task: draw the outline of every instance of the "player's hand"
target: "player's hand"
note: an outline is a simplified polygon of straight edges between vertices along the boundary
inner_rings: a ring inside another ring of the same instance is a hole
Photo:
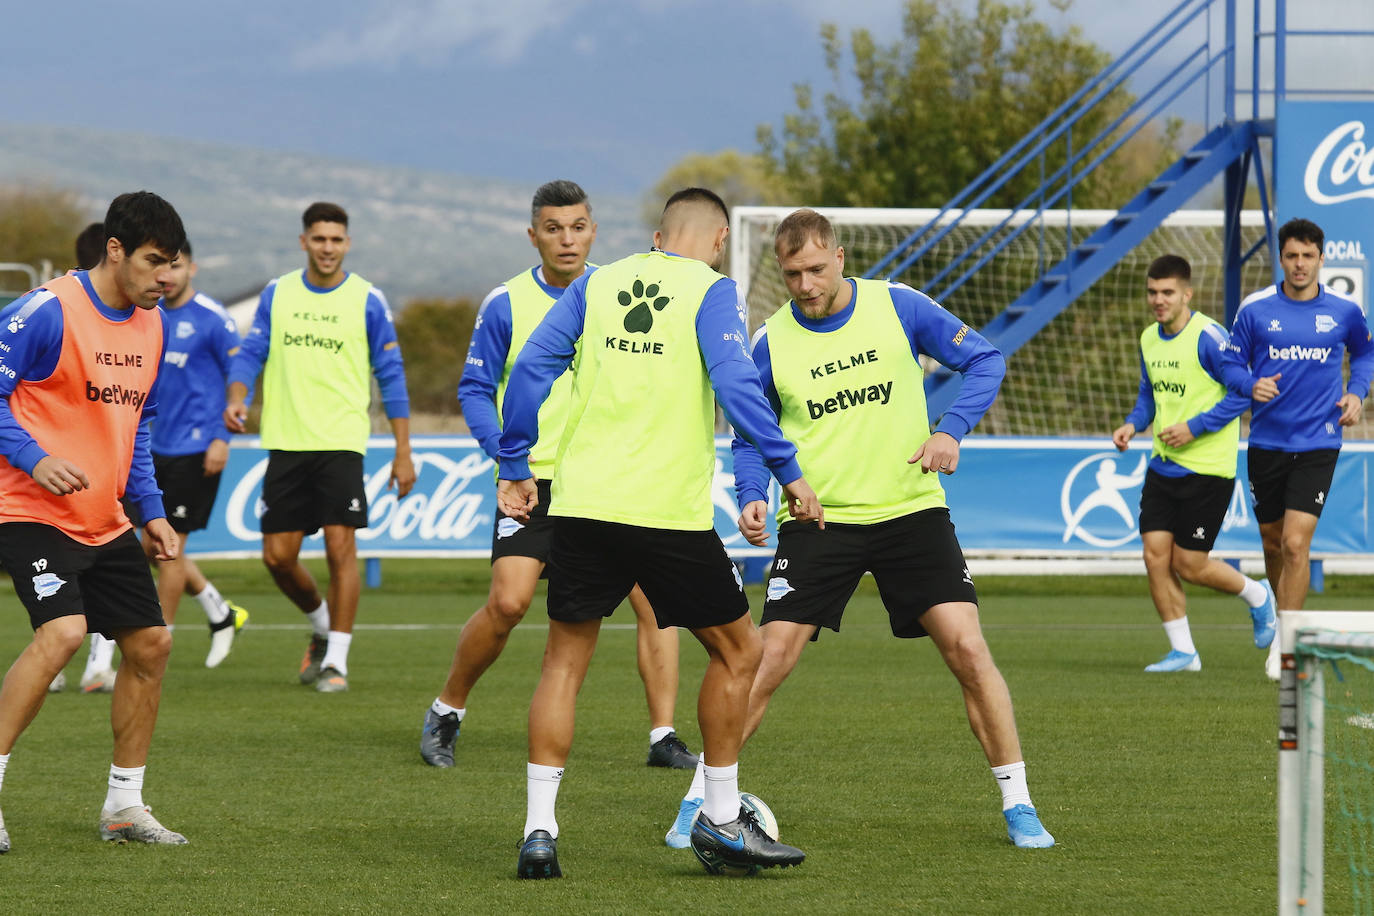
[[[936,432],[928,438],[908,461],[909,464],[920,464],[922,473],[937,471],[952,475],[957,468],[959,456],[959,443],[947,433]]]
[[[504,514],[522,521],[527,521],[531,510],[538,506],[538,493],[535,481],[533,477],[518,481],[498,480],[497,496],[498,506]]]
[[[216,439],[211,441],[206,451],[203,464],[204,476],[209,477],[215,476],[223,471],[227,464],[229,452],[229,445],[227,441],[220,439]]]
[[[1348,392],[1336,403],[1342,410],[1339,422],[1340,426],[1352,426],[1360,421],[1363,410],[1362,399],[1352,393]]]
[[[1112,441],[1117,450],[1123,452],[1128,449],[1130,440],[1133,438],[1137,431],[1134,424],[1126,423],[1114,430],[1112,434]]]
[[[168,560],[175,559],[178,554],[178,536],[164,517],[152,520],[145,525],[145,546],[151,544],[156,546],[155,558],[161,560]]]
[[[404,498],[411,490],[416,482],[417,476],[411,454],[407,452],[397,452],[393,459],[388,486],[388,490],[395,486],[399,498]]]
[[[246,431],[246,421],[248,414],[248,408],[242,400],[230,400],[226,405],[223,415],[223,421],[226,428],[232,431],[241,433]]]
[[[802,522],[816,521],[819,528],[824,529],[823,509],[818,498],[803,476],[782,486],[783,493],[788,502],[788,512],[791,517]]]
[[[1160,439],[1168,446],[1177,448],[1187,444],[1196,438],[1191,432],[1186,422],[1169,426],[1160,432]]]
[[[737,521],[737,525],[741,533],[749,543],[755,546],[765,546],[768,540],[766,528],[767,502],[760,500],[754,500],[744,506]]]
[[[1252,392],[1252,399],[1257,402],[1264,403],[1270,401],[1279,394],[1278,380],[1282,377],[1280,372],[1274,375],[1257,379]]]
[[[89,480],[84,471],[68,460],[52,455],[48,455],[38,461],[30,475],[42,487],[55,495],[64,496],[89,487]]]

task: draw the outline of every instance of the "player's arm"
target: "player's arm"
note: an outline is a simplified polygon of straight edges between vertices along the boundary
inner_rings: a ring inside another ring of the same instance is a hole
[[[1363,400],[1368,396],[1371,382],[1374,377],[1374,344],[1367,324],[1362,313],[1352,307],[1350,316],[1346,322],[1346,345],[1350,360],[1350,374],[1345,393],[1338,403],[1342,411],[1339,423],[1343,426],[1350,426],[1360,421],[1363,411]]]
[[[146,539],[157,547],[154,552],[156,559],[167,560],[175,558],[179,547],[178,537],[166,519],[162,493],[157,483],[150,449],[151,425],[156,416],[157,406],[151,390],[143,405],[133,447],[130,468],[126,481],[124,495],[135,506],[143,524]]]
[[[240,433],[245,431],[248,406],[252,398],[252,388],[268,357],[271,337],[271,309],[276,283],[274,279],[262,292],[249,333],[243,338],[238,351],[231,359],[228,379],[224,423],[228,431]]]
[[[1254,342],[1253,312],[1246,309],[1243,304],[1234,321],[1227,347],[1223,353],[1222,380],[1229,390],[1260,403],[1270,401],[1279,394],[1279,382],[1281,374],[1259,378],[1253,374],[1251,365]]]
[[[498,502],[503,512],[516,518],[528,518],[528,513],[537,503],[537,491],[528,462],[529,450],[538,437],[538,412],[556,381],[572,362],[585,326],[585,290],[588,273],[571,284],[533,331],[511,367],[502,408],[502,433],[497,453],[499,469]]]
[[[762,456],[753,445],[737,433],[731,443],[737,503],[741,511],[737,521],[737,526],[748,542],[758,547],[767,543],[766,527],[768,471]],[[756,332],[751,345],[751,356],[759,375],[761,386],[776,417],[781,415],[780,399],[773,378],[765,325]]]
[[[1113,443],[1119,451],[1125,451],[1129,446],[1130,441],[1138,431],[1145,429],[1153,420],[1155,408],[1152,389],[1143,355],[1138,348],[1140,378],[1136,402],[1123,424],[1112,433]]]
[[[1179,447],[1202,435],[1222,429],[1249,408],[1251,399],[1231,390],[1228,386],[1226,395],[1217,404],[1182,423],[1160,430],[1160,438],[1171,447]],[[1225,354],[1229,346],[1228,334],[1218,325],[1207,325],[1199,336],[1197,354],[1201,366],[1210,377],[1223,384]]]
[[[395,331],[393,318],[382,292],[373,286],[367,298],[365,317],[372,371],[378,383],[385,412],[392,430],[395,446],[388,488],[395,487],[400,497],[406,496],[414,485],[416,478],[409,435],[409,403],[403,358]]]
[[[957,469],[960,441],[979,421],[995,400],[1006,370],[1005,360],[1001,353],[984,337],[922,293],[902,284],[893,284],[890,288],[893,302],[915,358],[927,355],[962,375],[959,392],[932,434],[917,450],[908,463],[919,464],[923,472],[940,471],[951,475]]]
[[[796,447],[782,434],[776,414],[764,395],[758,371],[746,349],[744,320],[745,304],[733,280],[722,278],[709,289],[697,314],[695,325],[699,347],[715,396],[737,433],[757,451],[765,465],[782,486],[789,503],[789,511],[797,520],[823,522],[823,513],[815,494],[805,480],[796,457]]]
[[[89,480],[81,468],[61,456],[50,455],[17,420],[11,411],[9,399],[20,381],[39,382],[51,376],[60,358],[63,334],[63,319],[60,305],[54,296],[46,290],[38,290],[21,297],[0,311],[0,452],[11,465],[29,474],[40,486],[56,495],[66,495],[89,486]]]
[[[222,386],[227,386],[233,358],[238,354],[242,342],[236,323],[226,314],[221,322],[217,323],[212,346],[212,353]],[[234,431],[227,426],[223,426],[221,432],[215,436],[207,450],[205,471],[208,476],[221,472],[227,464],[228,454],[228,446]]]
[[[470,432],[488,456],[496,460],[502,429],[496,403],[496,394],[508,356],[512,332],[510,297],[503,285],[490,292],[479,308],[471,340],[457,389],[457,396]]]

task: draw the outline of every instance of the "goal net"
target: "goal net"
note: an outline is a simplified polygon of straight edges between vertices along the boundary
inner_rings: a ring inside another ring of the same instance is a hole
[[[1194,308],[1224,322],[1222,211],[1177,212],[1008,360],[1008,371],[998,399],[976,429],[981,434],[1011,435],[1104,436],[1121,423],[1135,402],[1139,373],[1137,349],[1140,332],[1152,318],[1145,299],[1145,271],[1154,257],[1171,252],[1186,257],[1193,267]],[[974,257],[937,283],[933,281],[950,262],[1008,216],[1009,210],[973,211],[922,259],[894,278],[926,292],[973,327],[981,328],[1031,285],[1037,276],[1115,215],[1115,211],[1049,211],[1037,217],[1032,210],[1019,213],[975,253],[989,249],[1016,225],[1033,224],[950,295],[942,297],[942,288],[975,262]],[[741,207],[734,209],[730,273],[746,292],[751,330],[789,299],[771,248],[776,226],[793,208]],[[936,210],[818,208],[833,224],[846,254],[846,274],[862,276],[905,238],[937,216]],[[1245,263],[1241,286],[1246,293],[1273,283],[1267,247]],[[1248,250],[1264,233],[1262,213],[1247,210],[1242,216],[1242,250]],[[1371,438],[1369,420],[1345,432],[1350,438]]]
[[[1374,915],[1374,612],[1303,612],[1282,612],[1280,634],[1283,667],[1280,686],[1278,795],[1279,843],[1279,913],[1320,914],[1329,896],[1332,911]]]

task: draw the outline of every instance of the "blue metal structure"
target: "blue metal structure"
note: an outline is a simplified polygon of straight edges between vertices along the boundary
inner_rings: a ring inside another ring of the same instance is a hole
[[[935,218],[906,238],[868,272],[867,276],[897,277],[931,251],[961,223],[966,212],[981,206],[1033,169],[1040,170],[1039,188],[1022,198],[1002,222],[990,228],[931,278],[921,278],[921,287],[939,301],[947,298],[1010,244],[1031,230],[1046,238],[1045,210],[1062,208],[1071,214],[1064,230],[1068,254],[1060,263],[1042,266],[1038,279],[981,330],[1008,357],[1034,336],[1176,210],[1219,176],[1224,182],[1225,307],[1228,324],[1239,305],[1241,266],[1265,245],[1273,246],[1272,209],[1261,141],[1274,135],[1273,107],[1287,94],[1285,37],[1374,36],[1374,32],[1287,29],[1286,0],[1272,0],[1273,30],[1262,29],[1262,0],[1253,0],[1250,42],[1251,86],[1238,87],[1237,0],[1182,0],[1131,47],[1073,95],[946,204]],[[1182,94],[1201,92],[1205,136],[1117,212],[1117,217],[1075,246],[1072,237],[1073,189],[1146,125],[1167,114]],[[1143,90],[1131,105],[1086,142],[1075,143],[1074,128],[1117,89],[1144,70],[1165,73]],[[1246,251],[1241,250],[1240,215],[1253,167],[1266,222],[1266,237]],[[959,386],[954,374],[942,369],[929,376],[927,398],[933,416],[944,411]],[[1273,88],[1262,86],[1264,47],[1272,48]],[[1064,164],[1046,175],[1047,153],[1062,150]],[[1364,90],[1303,90],[1302,94],[1370,94]],[[1248,117],[1238,116],[1237,104],[1245,94],[1251,96]]]

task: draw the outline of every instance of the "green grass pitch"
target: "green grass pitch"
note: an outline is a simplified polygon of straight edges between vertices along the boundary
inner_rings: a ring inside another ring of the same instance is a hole
[[[324,696],[295,682],[307,629],[254,562],[205,564],[224,593],[249,608],[253,618],[226,664],[211,672],[202,667],[208,640],[199,606],[183,601],[144,796],[165,824],[189,836],[187,847],[111,846],[98,841],[95,828],[109,761],[108,696],[54,695],[14,750],[0,801],[15,848],[0,860],[0,910],[8,913],[123,912],[210,913],[664,912],[1227,913],[1270,911],[1275,901],[1276,688],[1265,680],[1241,602],[1192,590],[1190,616],[1204,666],[1201,673],[1151,677],[1140,670],[1167,650],[1142,578],[984,578],[979,582],[985,631],[1015,701],[1033,799],[1059,845],[1051,850],[1016,850],[1007,841],[996,787],[966,722],[957,686],[928,642],[893,640],[871,582],[860,586],[839,635],[825,632],[781,691],[741,761],[741,786],[763,797],[778,815],[784,839],[809,853],[802,867],[740,880],[707,877],[690,853],[662,845],[688,776],[644,767],[648,728],[628,607],[610,619],[580,699],[575,744],[559,799],[561,881],[520,882],[513,875],[524,810],[525,718],[544,646],[543,595],[472,696],[454,770],[431,770],[417,756],[419,722],[447,672],[458,628],[486,596],[485,562],[386,561],[384,587],[365,591],[351,658],[350,693]],[[677,727],[692,749],[700,749],[694,702],[705,653],[684,633]],[[1370,608],[1374,580],[1332,578],[1310,607]],[[6,666],[29,638],[23,611],[5,587],[0,660]],[[1327,900],[1343,900],[1338,869],[1328,869]],[[66,671],[74,686],[84,650]]]

